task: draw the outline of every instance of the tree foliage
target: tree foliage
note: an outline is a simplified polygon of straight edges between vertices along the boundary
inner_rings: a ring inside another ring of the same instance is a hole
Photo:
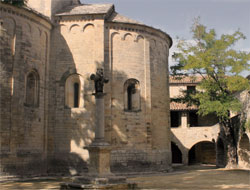
[[[205,26],[199,23],[199,19],[196,19],[192,27],[193,43],[189,43],[185,41],[180,40],[177,46],[180,52],[174,53],[173,58],[179,63],[171,68],[172,74],[180,77],[184,75],[191,74],[195,76],[199,76],[203,79],[198,87],[200,90],[195,93],[186,93],[186,97],[181,101],[198,104],[199,108],[199,115],[206,115],[210,113],[215,113],[221,121],[229,119],[229,111],[240,111],[241,107],[240,101],[234,97],[234,92],[250,89],[249,81],[241,75],[241,71],[250,71],[250,53],[233,49],[233,46],[240,40],[246,37],[239,31],[237,31],[232,34],[223,34],[218,39],[214,29],[207,30]]]
[[[1,2],[9,4],[16,6],[20,6],[19,7],[26,5],[27,1],[28,0],[1,0]]]
[[[237,146],[239,138],[239,133],[242,123],[246,123],[245,113],[241,112],[240,117],[231,118],[230,113],[231,111],[236,112],[242,111],[242,105],[235,95],[235,92],[237,92],[250,89],[250,85],[248,79],[241,76],[242,71],[250,71],[250,52],[239,51],[234,49],[234,45],[240,40],[245,39],[245,37],[239,30],[231,34],[223,34],[218,39],[214,29],[209,30],[196,19],[192,27],[193,41],[192,43],[187,43],[187,41],[180,40],[177,46],[179,50],[179,53],[174,53],[173,58],[179,63],[171,68],[172,74],[180,78],[183,76],[190,74],[195,77],[201,77],[202,79],[198,86],[198,90],[194,93],[192,92],[184,91],[184,96],[175,99],[174,101],[184,102],[189,104],[195,104],[199,107],[198,114],[203,115],[216,114],[223,129],[220,134],[222,134],[227,147],[227,167],[235,167],[238,163]]]

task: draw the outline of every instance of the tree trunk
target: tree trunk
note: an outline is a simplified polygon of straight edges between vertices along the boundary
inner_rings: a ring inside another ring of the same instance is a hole
[[[237,140],[233,124],[231,120],[229,118],[229,120],[225,122],[224,121],[222,125],[225,133],[225,142],[227,150],[227,159],[226,168],[236,168],[238,164],[237,144]]]
[[[237,146],[235,146],[235,145],[232,138],[229,136],[230,137],[226,137],[227,154],[227,161],[226,168],[236,168],[238,164],[238,157],[237,150]]]

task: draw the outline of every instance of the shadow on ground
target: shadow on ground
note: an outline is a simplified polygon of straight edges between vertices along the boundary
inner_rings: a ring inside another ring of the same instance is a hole
[[[173,173],[160,173],[150,174],[142,176],[129,177],[127,181],[137,183],[139,189],[162,190],[160,189],[177,190],[201,190],[199,189],[208,190],[249,190],[250,180],[250,170],[239,170],[215,169],[215,167],[211,165],[195,165],[193,166],[175,166]],[[3,190],[30,189],[34,190],[39,189],[59,189],[60,183],[63,182],[69,182],[71,178],[62,178],[44,179],[38,178],[36,179],[21,181],[0,183],[0,189]]]

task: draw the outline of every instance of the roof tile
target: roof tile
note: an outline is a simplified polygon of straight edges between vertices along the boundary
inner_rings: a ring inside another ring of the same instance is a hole
[[[188,84],[192,83],[196,84],[201,82],[202,81],[202,77],[200,76],[183,76],[185,77],[181,76],[170,76],[170,84]]]
[[[71,15],[76,15],[93,14],[105,14],[109,12],[109,11],[113,6],[113,4],[80,4],[82,5],[77,5],[69,6],[60,11],[60,12],[56,14],[56,16]]]
[[[122,23],[126,23],[139,24],[144,25],[144,24],[134,20],[126,17],[115,12],[114,12],[110,18],[109,17],[109,21]]]
[[[193,105],[189,106],[187,104],[175,102],[171,102],[170,105],[170,109],[171,111],[176,110],[176,111],[179,110],[198,110],[197,106]]]

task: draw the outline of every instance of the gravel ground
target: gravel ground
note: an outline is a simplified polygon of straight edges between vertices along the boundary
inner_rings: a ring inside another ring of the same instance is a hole
[[[187,167],[179,166],[174,168],[174,171],[171,173],[165,173],[149,174],[141,176],[129,176],[128,182],[135,183],[137,184],[139,189],[156,190],[217,190],[250,190],[250,170],[242,170],[236,169],[232,170],[224,169],[217,169],[212,166],[191,166]],[[32,179],[23,181],[16,181],[0,183],[0,190],[15,190],[19,189],[23,190],[50,189],[60,189],[60,183],[70,181],[70,178],[53,178],[47,179],[41,178]]]

